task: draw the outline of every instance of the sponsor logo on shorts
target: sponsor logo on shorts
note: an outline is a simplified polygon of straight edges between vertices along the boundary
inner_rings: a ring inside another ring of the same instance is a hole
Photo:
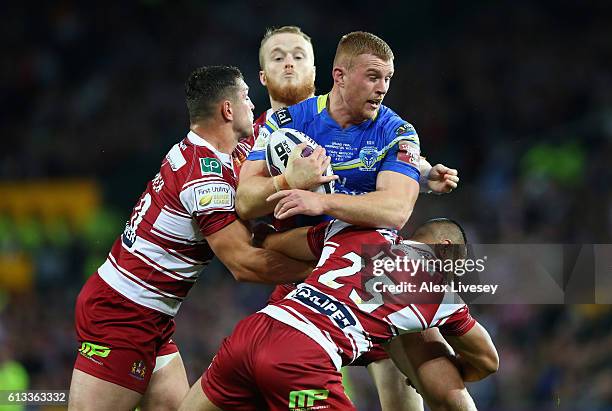
[[[201,171],[203,175],[210,174],[214,174],[222,176],[222,168],[221,163],[218,159],[212,158],[200,158]]]
[[[100,345],[95,344],[88,342],[82,342],[81,346],[78,350],[80,354],[89,359],[97,363],[98,364],[102,365],[102,362],[92,357],[106,358],[110,354],[111,350],[110,348]]]
[[[328,405],[314,405],[315,401],[322,401],[327,399],[329,394],[329,390],[321,389],[312,389],[308,390],[291,391],[289,395],[289,409],[295,411],[299,411],[327,409],[331,406]]]
[[[146,367],[143,361],[141,360],[133,363],[130,373],[129,373],[131,376],[140,380],[144,380],[146,373]]]

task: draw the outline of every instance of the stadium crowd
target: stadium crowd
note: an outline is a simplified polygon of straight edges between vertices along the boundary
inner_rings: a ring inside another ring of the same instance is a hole
[[[604,20],[611,7],[604,2],[584,5],[519,2],[473,2],[469,6],[424,4],[404,5],[390,17],[399,24],[372,21],[358,1],[353,9],[327,3],[328,16],[344,16],[335,21],[316,12],[316,7],[296,4],[287,13],[268,0],[241,5],[228,3],[175,5],[162,1],[144,1],[83,7],[69,2],[45,5],[33,12],[26,4],[12,4],[0,18],[5,28],[6,55],[0,62],[3,86],[0,128],[5,146],[0,155],[0,183],[89,177],[101,189],[103,201],[86,222],[77,225],[66,215],[49,221],[36,214],[18,218],[0,208],[0,354],[0,377],[6,369],[26,371],[31,389],[67,389],[76,351],[73,326],[75,296],[86,277],[102,262],[134,202],[169,147],[185,135],[187,120],[181,85],[189,72],[201,64],[234,64],[243,70],[258,114],[268,107],[265,90],[257,81],[257,52],[259,39],[268,25],[299,24],[314,37],[319,76],[318,91],[327,92],[330,63],[339,34],[360,28],[382,35],[396,51],[396,72],[386,104],[411,121],[418,129],[425,156],[461,170],[461,187],[449,196],[420,198],[405,232],[426,218],[444,215],[463,222],[473,243],[612,243],[612,173],[607,166],[612,156],[612,27]],[[473,311],[490,332],[500,352],[500,372],[469,389],[482,410],[612,410],[612,309],[607,305],[585,305],[475,305]],[[176,335],[191,382],[200,374],[236,322],[264,305],[269,288],[235,283],[219,263],[208,267],[178,317]],[[353,370],[354,399],[359,409],[377,410],[376,393],[364,374]],[[27,255],[31,285],[8,286],[8,261],[15,255]],[[126,191],[116,191],[119,180]],[[0,390],[8,379],[0,378]]]

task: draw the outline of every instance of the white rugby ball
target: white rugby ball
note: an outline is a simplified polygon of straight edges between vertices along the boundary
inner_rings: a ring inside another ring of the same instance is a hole
[[[299,131],[289,128],[281,128],[271,133],[266,148],[266,163],[271,176],[281,175],[285,170],[289,156],[298,144],[305,142],[307,146],[302,153],[302,157],[307,157],[319,146],[315,141],[303,133]],[[334,192],[334,180],[312,189],[311,191],[330,194]],[[330,164],[324,174],[326,176],[334,175]]]

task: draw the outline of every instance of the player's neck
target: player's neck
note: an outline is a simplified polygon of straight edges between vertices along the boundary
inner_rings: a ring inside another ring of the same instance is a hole
[[[298,101],[291,104],[284,103],[273,99],[274,98],[270,97],[270,104],[273,111],[276,111],[282,108],[292,105],[300,103],[302,101]],[[310,94],[306,99],[302,100],[303,101],[309,98],[314,97],[314,94]]]
[[[363,123],[367,119],[360,118],[356,118],[350,110],[348,105],[344,100],[342,96],[334,86],[329,94],[327,102],[327,109],[330,116],[342,129]]]
[[[230,125],[225,125],[219,126],[208,124],[192,124],[190,129],[200,137],[205,140],[217,150],[222,153],[231,154],[236,146],[237,142],[232,129]]]

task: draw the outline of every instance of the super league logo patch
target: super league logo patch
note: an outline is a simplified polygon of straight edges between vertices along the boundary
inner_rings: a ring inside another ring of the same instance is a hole
[[[286,108],[282,108],[275,112],[278,119],[278,123],[279,127],[282,127],[287,124],[291,122],[292,122],[292,118],[288,109]]]
[[[408,141],[400,141],[397,155],[397,160],[405,163],[409,164],[418,169],[420,161],[420,152],[418,148],[412,143]]]
[[[400,136],[400,135],[412,133],[416,133],[416,132],[413,126],[409,123],[406,123],[397,128],[395,132],[396,136]]]

